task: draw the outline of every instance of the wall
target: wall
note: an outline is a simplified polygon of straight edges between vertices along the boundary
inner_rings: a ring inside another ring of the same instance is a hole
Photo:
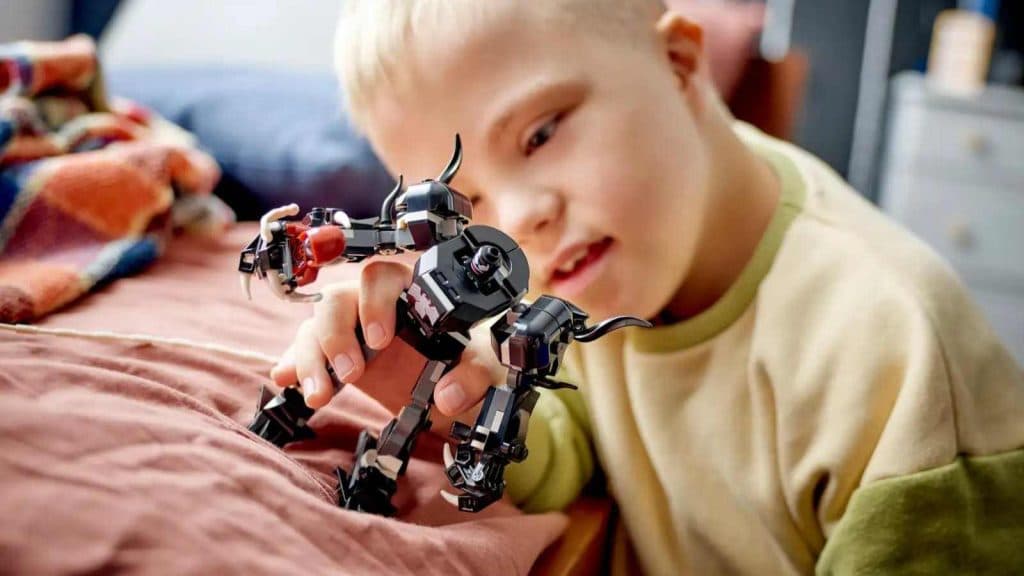
[[[856,112],[861,63],[869,2],[865,0],[796,0],[793,18],[792,45],[809,55],[810,67],[803,107],[794,138],[798,144],[822,158],[841,174],[845,175],[847,170]]]
[[[58,39],[66,35],[68,28],[70,5],[68,0],[0,0],[0,43],[29,39],[50,40]]]
[[[101,52],[105,65],[112,67],[136,67],[154,64],[170,65],[189,64],[249,64],[286,67],[293,70],[310,71],[331,71],[333,67],[333,36],[339,5],[338,0],[216,0],[132,0],[123,4],[102,36]]]

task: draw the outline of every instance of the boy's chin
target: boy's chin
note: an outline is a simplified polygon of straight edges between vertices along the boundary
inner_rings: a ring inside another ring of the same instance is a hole
[[[646,304],[638,299],[633,299],[623,302],[605,298],[586,304],[576,304],[588,314],[589,318],[588,323],[596,323],[612,317],[621,316],[630,316],[650,320],[658,315],[660,308],[652,303]]]
[[[632,315],[618,303],[610,301],[606,298],[582,296],[575,298],[564,298],[584,311],[588,316],[588,325],[596,323],[615,316],[626,315]]]
[[[560,293],[556,288],[546,286],[539,292],[531,292],[529,300],[535,300],[538,295],[545,294],[557,297],[572,303],[588,315],[588,325],[616,316],[626,315],[647,318],[647,316],[643,316],[635,301],[621,301],[617,290],[613,290],[611,294],[606,293],[603,286],[597,285],[595,290],[569,295]]]

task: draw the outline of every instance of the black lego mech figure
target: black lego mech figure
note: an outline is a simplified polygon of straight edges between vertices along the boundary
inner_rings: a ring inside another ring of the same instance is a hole
[[[252,274],[266,281],[277,296],[294,301],[317,301],[321,295],[300,293],[298,288],[314,281],[319,268],[336,263],[357,262],[374,255],[391,255],[407,251],[423,252],[414,266],[413,281],[398,299],[396,335],[408,343],[428,360],[413,388],[410,403],[376,436],[366,429],[359,435],[352,472],[338,469],[340,507],[384,515],[394,514],[391,498],[406,467],[419,434],[430,427],[429,417],[436,382],[456,366],[469,340],[469,329],[484,319],[507,313],[491,327],[493,349],[508,372],[506,383],[489,389],[475,425],[454,424],[451,435],[459,442],[454,455],[446,444],[444,458],[448,480],[461,494],[442,493],[446,500],[464,511],[477,512],[499,499],[504,492],[504,468],[511,462],[520,462],[528,455],[525,443],[528,421],[538,397],[537,388],[572,387],[549,378],[558,370],[565,349],[572,340],[590,341],[622,326],[651,326],[646,321],[626,316],[613,318],[592,327],[585,326],[587,315],[569,302],[545,295],[530,305],[521,302],[528,289],[529,268],[525,255],[509,236],[488,226],[467,226],[473,210],[468,198],[448,186],[462,163],[461,142],[456,135],[454,156],[437,180],[427,180],[403,190],[402,178],[383,202],[380,217],[351,221],[341,209],[315,207],[300,221],[282,219],[299,214],[295,204],[272,210],[260,220],[260,234],[241,252],[239,268],[247,295]],[[279,447],[315,436],[306,423],[313,413],[296,387],[289,387],[274,397],[264,388],[251,430]],[[328,371],[338,387],[342,385],[328,363]],[[374,352],[364,346],[368,359]]]

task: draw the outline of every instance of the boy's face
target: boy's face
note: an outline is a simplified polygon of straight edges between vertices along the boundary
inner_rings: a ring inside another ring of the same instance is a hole
[[[597,320],[619,313],[653,317],[669,302],[686,279],[698,237],[708,188],[707,149],[702,141],[701,104],[691,79],[681,78],[661,40],[652,28],[650,42],[616,43],[577,27],[555,29],[555,24],[529,19],[529,3],[514,2],[499,22],[482,25],[458,39],[445,38],[435,46],[419,46],[408,65],[416,71],[409,89],[381,90],[367,115],[365,129],[386,167],[412,181],[436,177],[450,156],[455,132],[461,133],[465,158],[453,186],[474,200],[474,223],[494,226],[513,236],[526,252],[531,266],[531,293],[549,293],[573,301]]]

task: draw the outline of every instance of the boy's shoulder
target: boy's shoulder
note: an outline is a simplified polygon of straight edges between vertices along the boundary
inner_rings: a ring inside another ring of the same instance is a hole
[[[815,498],[814,521],[820,523],[827,542],[819,564],[819,570],[864,571],[907,570],[909,556],[926,572],[951,571],[972,554],[987,553],[992,566],[1019,564],[1021,556],[995,554],[991,543],[1006,527],[1001,512],[1021,501],[1013,487],[1020,482],[1024,435],[1024,373],[995,335],[955,273],[934,251],[868,203],[821,161],[791,145],[767,142],[796,166],[806,189],[801,209],[791,224],[758,293],[750,360],[769,381],[776,419],[781,474],[792,478],[802,503]],[[819,469],[826,472],[820,481],[801,482]],[[934,528],[922,540],[915,535],[924,523]],[[978,507],[979,500],[998,504]]]
[[[790,163],[802,189],[799,208],[780,246],[771,270],[764,280],[762,291],[767,295],[790,300],[805,310],[814,305],[833,305],[857,314],[878,314],[886,306],[897,307],[908,313],[918,313],[941,333],[956,319],[949,315],[959,307],[974,308],[966,291],[954,272],[930,247],[893,221],[855,191],[825,163],[803,149],[762,135],[757,135],[754,147],[782,157]]]
[[[1024,411],[1024,373],[1006,350],[952,269],[931,249],[867,202],[821,161],[794,147],[780,143],[776,145],[797,167],[806,188],[801,211],[792,221],[775,259],[758,292],[753,341],[754,355],[762,357],[777,377],[787,382],[775,390],[795,405],[823,407],[828,402],[836,414],[869,409],[883,399],[903,399],[904,409],[933,417],[942,405],[953,447],[971,453],[991,453],[998,447],[1009,449],[1024,439],[1024,426],[1016,422]],[[865,480],[907,471],[908,462],[902,446],[928,447],[939,436],[924,434],[927,426],[911,427],[904,438],[889,438],[898,457],[876,461],[877,467],[865,471]]]

